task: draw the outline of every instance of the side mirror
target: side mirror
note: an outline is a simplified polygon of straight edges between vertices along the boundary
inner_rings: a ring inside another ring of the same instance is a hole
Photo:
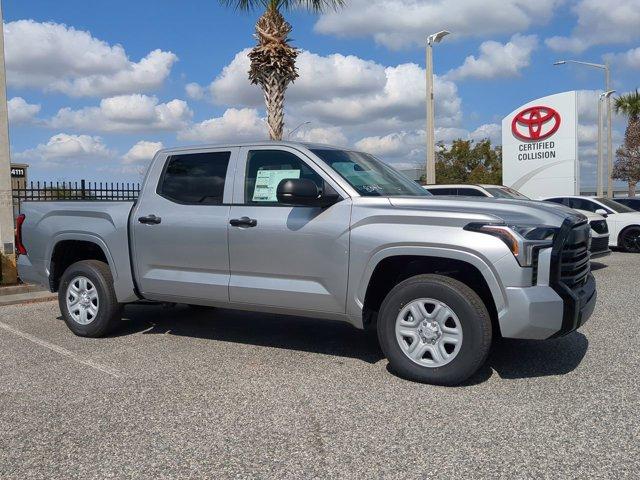
[[[278,202],[285,205],[298,206],[320,207],[324,208],[334,204],[339,200],[338,194],[331,188],[326,188],[324,193],[312,180],[306,179],[284,179],[278,185],[276,193]]]
[[[605,209],[598,209],[594,212],[606,218],[609,214],[608,213]]]

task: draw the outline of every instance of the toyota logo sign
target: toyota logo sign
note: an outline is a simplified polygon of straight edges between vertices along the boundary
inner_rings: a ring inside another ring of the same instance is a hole
[[[519,139],[525,141],[537,141],[545,139],[553,135],[559,129],[561,122],[561,118],[558,112],[552,108],[544,106],[532,106],[521,111],[513,118],[511,127],[513,135]]]

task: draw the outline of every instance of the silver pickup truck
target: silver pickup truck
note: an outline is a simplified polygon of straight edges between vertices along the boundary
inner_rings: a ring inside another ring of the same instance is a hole
[[[571,333],[589,318],[595,305],[596,290],[589,259],[590,230],[585,217],[561,206],[527,201],[490,199],[440,199],[366,153],[320,145],[280,142],[162,150],[157,153],[147,173],[137,202],[64,201],[24,203],[17,234],[19,274],[23,280],[43,284],[59,294],[59,306],[69,328],[77,335],[95,337],[107,335],[120,322],[123,305],[143,300],[307,316],[345,321],[358,328],[375,327],[382,348],[394,372],[408,379],[450,386],[464,381],[484,363],[494,338],[547,339]]]

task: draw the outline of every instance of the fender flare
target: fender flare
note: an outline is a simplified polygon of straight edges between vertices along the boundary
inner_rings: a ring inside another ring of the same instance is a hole
[[[45,269],[49,277],[50,273],[51,263],[53,253],[58,245],[59,244],[64,241],[82,241],[92,243],[98,246],[104,254],[108,262],[114,280],[118,278],[118,276],[115,261],[106,243],[103,239],[98,236],[89,233],[73,232],[64,232],[56,235],[50,242],[46,252],[45,261]]]
[[[457,249],[428,246],[393,246],[378,251],[371,256],[363,272],[356,294],[356,302],[362,309],[366,292],[373,273],[380,262],[387,258],[398,256],[415,256],[444,258],[462,261],[475,267],[481,274],[489,287],[497,312],[501,312],[506,306],[506,293],[501,283],[498,279],[498,275],[491,266],[490,262],[473,252]]]

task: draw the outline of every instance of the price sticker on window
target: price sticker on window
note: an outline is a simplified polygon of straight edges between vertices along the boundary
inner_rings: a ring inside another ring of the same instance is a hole
[[[277,187],[280,182],[285,179],[296,179],[300,178],[300,170],[258,170],[252,201],[257,202],[277,202]]]

